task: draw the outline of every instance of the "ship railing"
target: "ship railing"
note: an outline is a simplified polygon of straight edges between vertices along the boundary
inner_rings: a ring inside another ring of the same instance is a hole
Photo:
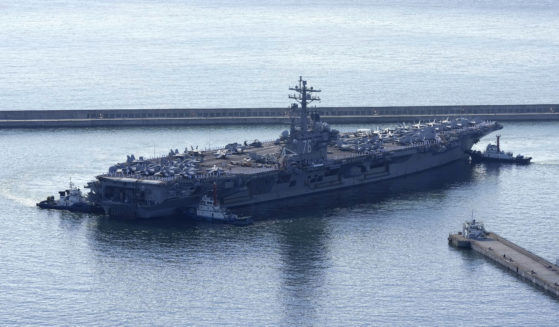
[[[458,130],[443,131],[439,131],[437,134],[441,137],[454,136],[457,134],[464,132],[477,131],[481,128],[490,127],[496,123],[493,121],[485,121],[473,126],[462,127]],[[440,144],[444,144],[448,143],[447,141],[434,139],[432,139],[419,142],[414,142],[410,144],[405,145],[401,145],[400,148],[390,151],[391,152],[395,152],[408,150],[414,148],[429,147],[433,145]],[[360,153],[350,149],[351,154],[342,156],[337,156],[335,155],[329,157],[335,159],[354,158],[352,157],[361,156]]]
[[[152,175],[132,174],[112,172],[99,175],[105,177],[111,177],[134,178],[140,180],[152,180],[167,181],[182,180],[186,181],[197,180],[218,179],[218,178],[235,176],[236,174],[229,171],[224,170],[220,170],[219,173],[210,173],[190,175],[185,175],[177,174],[170,176],[156,176]],[[261,172],[255,173],[251,173],[251,176],[263,175],[272,173],[276,170],[266,170]]]
[[[408,145],[402,145],[397,149],[389,151],[387,152],[396,152],[403,151],[415,148],[420,148],[424,147],[427,148],[433,145],[440,144],[446,142],[434,139],[427,140],[420,142],[414,142]],[[383,149],[384,150],[375,150],[367,152],[361,152],[351,151],[349,155],[339,156],[333,155],[328,157],[336,160],[349,158],[360,157],[375,154],[383,155],[387,151]]]
[[[353,160],[353,159],[369,157],[375,159],[380,159],[384,158],[385,151],[383,150],[379,150],[381,151],[361,152],[353,152],[348,155],[338,156],[335,155],[329,156],[329,159],[334,160]]]
[[[207,174],[203,174],[191,175],[190,179],[189,177],[178,174],[171,176],[159,176],[134,174],[118,173],[106,173],[99,176],[106,177],[111,177],[134,178],[140,180],[154,180],[165,181],[184,180],[189,181],[187,180],[208,179],[213,179],[221,177],[228,177],[233,175],[231,172],[223,171],[218,174],[209,173]]]
[[[203,149],[205,150],[202,151],[209,151],[207,152],[214,151],[225,149],[225,146],[227,145],[219,145],[215,146],[209,146]],[[257,140],[263,144],[275,142],[277,138],[275,139],[273,139]],[[238,143],[242,146],[244,146],[245,145],[241,142],[242,143]],[[253,141],[249,142],[252,143],[252,142]],[[248,144],[248,141],[247,142]]]
[[[228,172],[223,172],[225,173],[215,174],[208,174],[196,175],[192,176],[192,178],[188,179],[187,177],[186,181],[193,180],[216,180],[222,178],[227,178],[238,175]],[[253,177],[260,176],[268,174],[275,174],[277,170],[267,170],[269,171],[265,171],[256,173],[251,173],[250,176]]]
[[[169,158],[169,154],[164,154],[166,155],[143,156],[145,161],[155,161]],[[219,150],[224,149],[226,145],[217,145],[215,146],[207,146],[203,149],[197,149],[195,150],[207,152],[208,151],[215,151]],[[269,139],[259,140],[263,144],[276,142],[277,138],[273,138]],[[179,154],[182,154],[186,152],[184,152],[179,152]],[[240,145],[243,145],[241,141]],[[139,155],[138,158],[136,159],[139,159]],[[127,162],[122,162],[125,163]]]

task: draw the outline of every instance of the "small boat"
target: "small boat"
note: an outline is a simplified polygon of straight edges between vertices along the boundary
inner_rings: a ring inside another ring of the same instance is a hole
[[[472,221],[467,221],[463,223],[463,227],[462,234],[465,238],[470,239],[485,239],[487,234],[483,223],[474,219],[470,220]]]
[[[196,214],[195,218],[199,220],[237,225],[238,226],[245,226],[254,223],[250,217],[240,217],[226,209],[220,206],[217,200],[217,193],[215,183],[214,186],[214,194],[213,199],[206,195],[203,196],[196,210]]]
[[[196,210],[196,219],[204,221],[222,223],[231,224],[239,226],[244,226],[252,224],[252,219],[249,217],[240,217],[235,214],[224,208],[223,208],[212,199],[206,195],[204,195],[201,200]]]
[[[533,157],[525,157],[522,155],[518,155],[514,156],[512,152],[505,152],[500,149],[500,135],[497,135],[497,145],[488,144],[484,152],[472,150],[466,152],[471,156],[472,162],[499,162],[506,163],[525,164],[529,164],[532,158]]]
[[[84,196],[79,188],[75,187],[73,183],[70,181],[69,188],[63,191],[59,191],[59,199],[55,200],[54,196],[48,196],[47,199],[40,202],[35,205],[43,209],[70,210],[68,211],[91,213],[98,213],[100,214],[105,213],[101,207],[94,205]]]
[[[464,221],[462,231],[455,234],[451,232],[448,237],[449,244],[455,247],[460,248],[471,248],[472,244],[471,240],[475,240],[479,241],[486,240],[488,237],[489,233],[486,231],[483,223],[472,218],[472,220]]]

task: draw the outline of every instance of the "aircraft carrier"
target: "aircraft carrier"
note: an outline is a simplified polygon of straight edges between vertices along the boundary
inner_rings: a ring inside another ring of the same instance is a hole
[[[108,172],[97,177],[86,186],[90,189],[88,200],[101,208],[110,216],[134,218],[151,218],[174,215],[188,215],[194,212],[203,196],[212,194],[223,207],[230,208],[254,205],[292,197],[301,197],[314,193],[328,191],[387,180],[445,165],[454,161],[467,158],[466,152],[482,137],[503,127],[495,122],[458,118],[406,125],[380,130],[361,129],[350,133],[340,133],[321,120],[319,112],[307,106],[320,98],[316,95],[320,90],[307,86],[307,82],[300,77],[298,85],[288,89],[294,92],[288,96],[296,102],[290,106],[291,127],[280,134],[278,140],[267,142],[258,141],[228,144],[224,148],[203,151],[192,147],[183,151],[171,150],[168,155],[156,158],[147,159],[128,156],[126,161],[110,167]]]

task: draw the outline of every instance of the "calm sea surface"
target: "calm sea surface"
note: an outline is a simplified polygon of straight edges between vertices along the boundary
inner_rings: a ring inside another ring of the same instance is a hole
[[[256,224],[245,228],[190,223],[176,218],[154,221],[118,221],[99,216],[39,210],[34,203],[74,182],[81,186],[130,154],[149,156],[192,145],[210,147],[247,139],[273,139],[285,126],[250,127],[0,130],[0,325],[91,326],[106,325],[153,326],[215,325],[248,326],[558,326],[559,302],[478,255],[448,247],[446,237],[474,213],[488,228],[553,262],[559,257],[559,122],[505,123],[501,138],[505,149],[535,157],[532,166],[473,165],[461,162],[387,183],[290,201],[255,210]],[[30,109],[287,106],[286,89],[301,73],[322,90],[323,105],[381,105],[559,103],[559,7],[554,1],[397,1],[389,6],[379,1],[363,5],[356,1],[314,1],[301,6],[294,1],[189,2],[177,1],[36,1],[0,2],[0,110]],[[495,138],[491,134],[475,146],[480,149]],[[371,126],[335,126],[343,131]]]
[[[0,1],[0,109],[152,108],[167,107],[283,107],[287,105],[285,89],[303,74],[313,85],[324,89],[323,105],[511,104],[559,102],[559,3],[554,1],[486,0],[476,1],[431,0],[371,1],[330,0],[298,1],[220,1],[62,0],[52,1],[30,0],[9,1]]]

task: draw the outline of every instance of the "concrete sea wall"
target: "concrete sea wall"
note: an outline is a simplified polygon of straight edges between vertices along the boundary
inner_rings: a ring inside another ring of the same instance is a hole
[[[116,109],[88,110],[44,110],[0,111],[0,128],[34,128],[57,127],[109,127],[132,126],[221,125],[250,124],[286,124],[290,121],[287,108],[231,108],[209,109]],[[321,107],[317,108],[323,119],[330,123],[379,123],[427,120],[431,119],[461,116],[500,121],[521,120],[559,120],[559,104],[534,104],[532,105],[486,105],[464,106],[411,106],[389,107]]]

